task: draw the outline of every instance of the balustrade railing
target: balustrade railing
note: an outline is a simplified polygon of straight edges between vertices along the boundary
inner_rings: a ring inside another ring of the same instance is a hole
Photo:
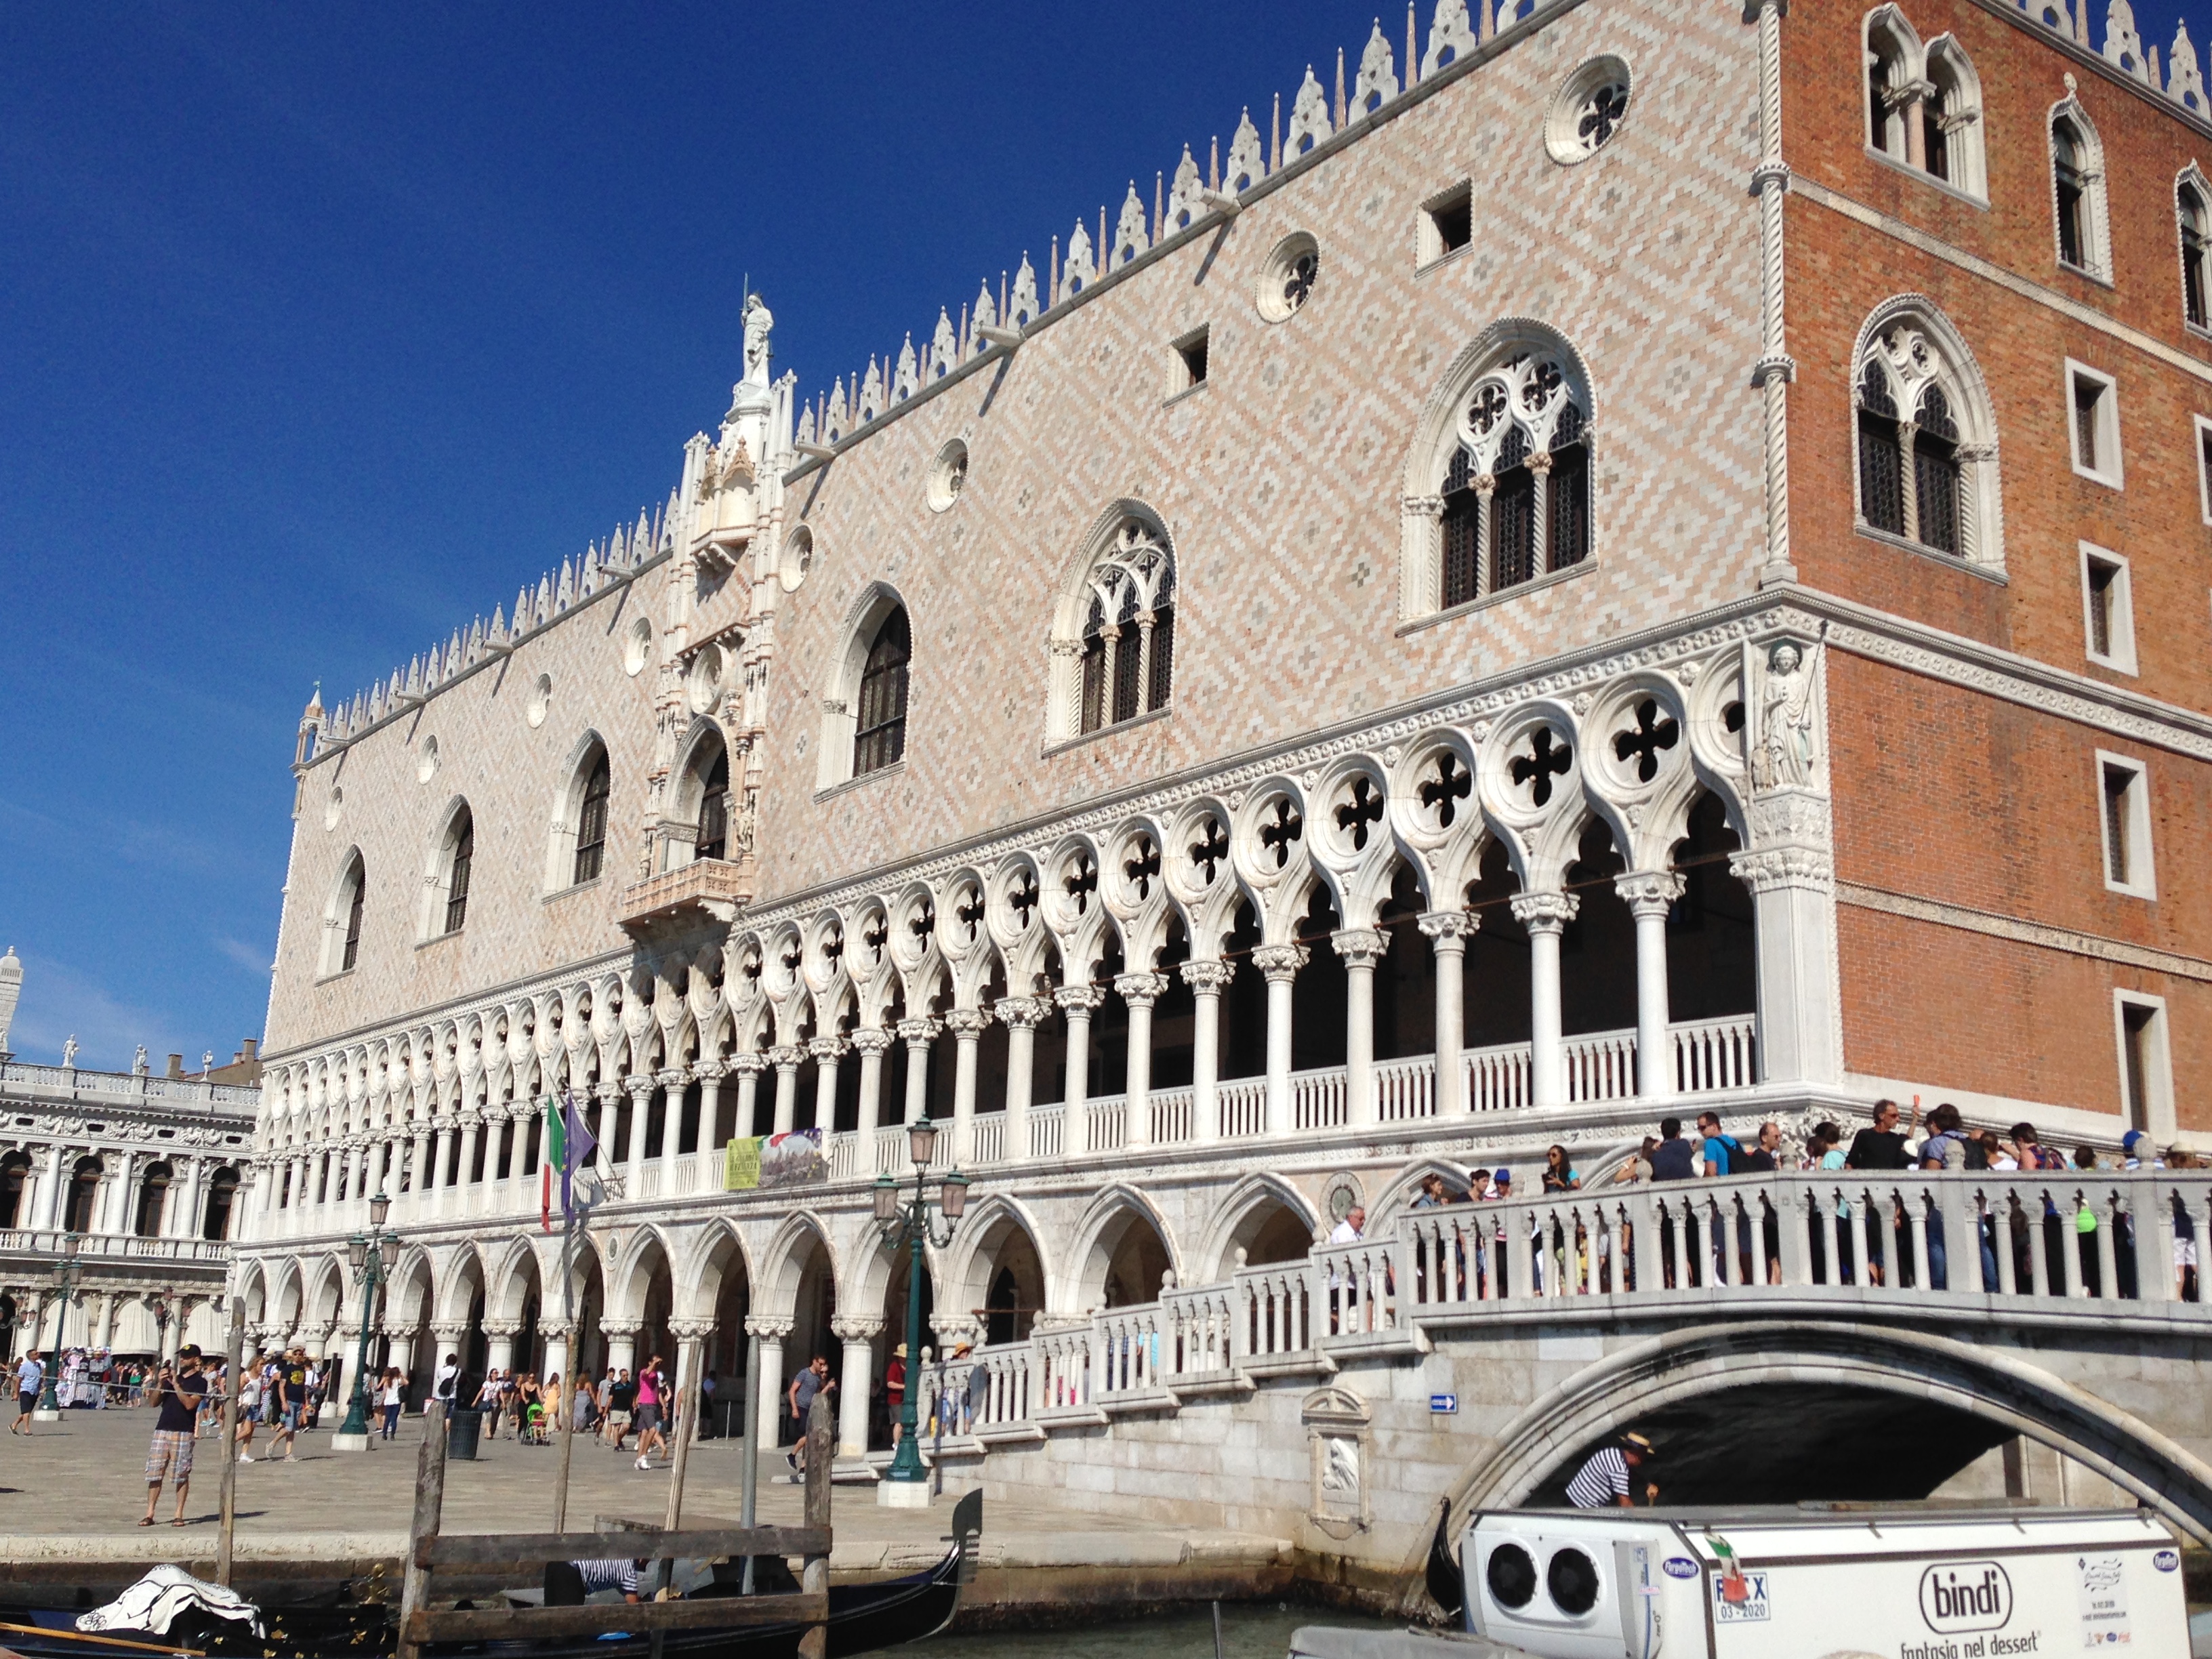
[[[1567,1098],[1573,1103],[1601,1103],[1631,1098],[1636,1094],[1637,1039],[1634,1031],[1617,1031],[1566,1038],[1564,1044]]]
[[[1315,1246],[1304,1260],[1236,1268],[1224,1284],[1166,1289],[1155,1303],[1099,1310],[1085,1321],[986,1348],[944,1371],[953,1423],[982,1432],[1047,1428],[1055,1410],[1174,1409],[1185,1381],[1253,1370],[1325,1370],[1332,1344],[1410,1340],[1415,1323],[1474,1321],[1583,1297],[1592,1317],[1702,1317],[1710,1301],[1836,1297],[1840,1306],[1875,1298],[1903,1316],[2017,1312],[2103,1322],[2128,1309],[2151,1309],[2212,1328],[2212,1305],[2198,1277],[2196,1241],[2212,1237],[2212,1175],[2146,1172],[1933,1175],[1814,1172],[1607,1187],[1500,1203],[1462,1203],[1413,1210],[1355,1243]]]
[[[1349,1099],[1345,1071],[1340,1067],[1292,1073],[1293,1125],[1300,1131],[1339,1127],[1348,1121]]]
[[[1224,1081],[1216,1087],[1219,1137],[1224,1139],[1257,1138],[1265,1131],[1266,1086],[1264,1077]]]
[[[1188,1088],[1153,1092],[1148,1101],[1152,1140],[1154,1145],[1173,1145],[1189,1141],[1193,1137],[1193,1096]]]
[[[1034,1159],[1056,1158],[1064,1153],[1066,1109],[1060,1105],[1032,1108],[1029,1115],[1029,1156]]]
[[[1531,1048],[1528,1044],[1504,1044],[1469,1050],[1463,1056],[1468,1076],[1468,1099],[1470,1110],[1478,1112],[1523,1108],[1533,1103]]]
[[[1434,1117],[1437,1109],[1433,1057],[1417,1057],[1382,1062],[1374,1068],[1377,1119],[1382,1121],[1395,1122]]]
[[[1003,1112],[978,1114],[973,1121],[973,1161],[979,1164],[994,1164],[1002,1161],[1005,1156],[1006,1116]]]
[[[80,1260],[219,1263],[226,1259],[232,1247],[226,1242],[189,1238],[93,1234],[80,1237],[77,1254]],[[58,1256],[66,1252],[68,1234],[60,1231],[37,1229],[0,1230],[0,1253]]]
[[[1085,1151],[1095,1153],[1118,1151],[1125,1142],[1127,1121],[1127,1101],[1119,1096],[1109,1098],[1088,1100],[1085,1104]]]

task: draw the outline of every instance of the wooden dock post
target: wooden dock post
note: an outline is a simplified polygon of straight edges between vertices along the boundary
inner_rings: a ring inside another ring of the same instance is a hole
[[[832,1469],[836,1449],[833,1416],[826,1391],[817,1393],[811,1405],[805,1430],[806,1448],[804,1523],[807,1529],[823,1532],[826,1542],[831,1524]],[[801,1592],[826,1598],[829,1587],[829,1555],[826,1548],[820,1553],[809,1553],[803,1559]],[[799,1659],[827,1659],[827,1623],[816,1623],[801,1637],[798,1649]]]
[[[419,1659],[421,1642],[414,1634],[414,1614],[423,1610],[432,1554],[441,1527],[443,1491],[447,1470],[447,1403],[434,1400],[424,1413],[425,1437],[418,1458],[417,1488],[404,1569],[403,1589],[395,1659]]]
[[[243,1350],[245,1336],[245,1307],[243,1297],[234,1288],[230,1293],[230,1317],[222,1414],[220,1513],[216,1581],[227,1588],[232,1582],[234,1539],[237,1457],[236,1435],[238,1403],[242,1385]]]

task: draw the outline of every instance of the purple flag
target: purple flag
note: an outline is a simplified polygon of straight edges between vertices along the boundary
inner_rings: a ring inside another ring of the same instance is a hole
[[[571,1091],[564,1093],[562,1142],[560,1170],[562,1205],[565,1218],[573,1223],[578,1218],[573,1188],[574,1174],[588,1166],[598,1145]]]

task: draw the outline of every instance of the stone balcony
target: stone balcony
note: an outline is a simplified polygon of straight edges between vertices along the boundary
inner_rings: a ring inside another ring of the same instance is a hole
[[[621,892],[619,923],[635,936],[666,925],[708,919],[727,924],[752,895],[754,878],[750,864],[709,859],[698,859],[628,886]]]

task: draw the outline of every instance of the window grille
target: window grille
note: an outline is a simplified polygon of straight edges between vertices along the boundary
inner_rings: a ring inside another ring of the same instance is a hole
[[[1923,544],[1957,556],[1961,551],[1960,514],[1960,466],[1957,456],[1958,430],[1941,387],[1930,385],[1923,392],[1915,443],[1914,463],[1919,538]]]
[[[1894,402],[1881,366],[1869,361],[1863,374],[1859,398],[1860,477],[1861,512],[1869,526],[1899,536],[1905,532],[1900,441]]]

